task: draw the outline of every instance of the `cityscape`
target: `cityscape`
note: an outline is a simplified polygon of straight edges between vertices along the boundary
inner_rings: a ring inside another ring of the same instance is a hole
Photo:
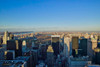
[[[100,19],[100,1],[98,0],[28,0],[0,0],[0,67],[100,67]]]
[[[7,31],[5,31],[3,36],[0,37],[0,67],[100,67],[100,33],[90,32],[89,33],[85,32],[31,32],[20,34],[17,33],[16,35],[14,32],[14,34]]]

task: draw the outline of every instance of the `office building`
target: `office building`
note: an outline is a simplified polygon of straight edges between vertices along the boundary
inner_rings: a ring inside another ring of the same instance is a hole
[[[44,60],[46,59],[47,55],[47,45],[45,44],[41,44],[40,49],[41,59]]]
[[[95,63],[100,65],[100,47],[99,49],[98,47],[94,49],[95,53]]]
[[[51,42],[54,52],[55,55],[57,56],[60,52],[60,35],[52,35],[51,38]]]
[[[88,40],[86,39],[81,39],[80,42],[80,49],[82,50],[82,54],[80,55],[84,56],[87,56],[87,48]]]
[[[25,52],[26,48],[27,50],[26,42],[24,39],[22,42],[22,52]]]
[[[20,40],[8,40],[7,43],[7,50],[15,50],[15,57],[20,56],[22,56],[22,41]]]
[[[90,40],[88,40],[87,51],[87,55],[91,58],[93,58],[94,54],[94,50],[95,46],[93,46],[97,44],[95,44],[95,40],[94,42]],[[81,54],[82,56],[82,53]]]
[[[35,67],[38,63],[38,53],[39,53],[38,49],[33,49],[32,51],[31,49],[32,56],[33,60],[32,58],[34,64],[32,65]]]
[[[92,45],[92,50],[94,50],[97,46],[97,39],[91,39]]]
[[[47,51],[47,56],[46,63],[48,66],[49,67],[53,67],[55,62],[54,61],[55,57],[54,59],[54,51],[52,46],[50,45],[49,44]]]
[[[4,60],[4,51],[5,51],[4,47],[0,47],[0,60]]]
[[[78,54],[79,42],[79,38],[77,36],[73,36],[75,37],[72,37],[72,54],[75,58]]]
[[[0,36],[0,46],[3,42],[3,40]]]
[[[5,60],[14,60],[15,58],[15,51],[13,50],[6,50],[5,53]]]
[[[34,67],[32,65],[35,63],[32,63],[30,56],[19,56],[14,60],[22,60],[26,62],[27,63],[27,67]]]
[[[98,46],[94,49],[95,55],[95,60],[94,60],[96,64],[99,64],[100,66],[100,36],[98,36],[97,45]]]
[[[79,47],[79,38],[74,36],[73,38],[72,36],[72,49],[78,49]]]
[[[71,38],[67,36],[64,36],[64,51],[63,49],[64,53],[64,56],[67,57],[70,55],[70,50],[71,44],[70,46]]]
[[[5,31],[4,33],[3,40],[3,44],[7,44],[7,40],[9,40],[8,33],[8,31]]]
[[[10,40],[14,39],[14,35],[11,33],[9,33],[9,38]]]
[[[97,43],[97,47],[100,48],[100,40],[98,40]]]

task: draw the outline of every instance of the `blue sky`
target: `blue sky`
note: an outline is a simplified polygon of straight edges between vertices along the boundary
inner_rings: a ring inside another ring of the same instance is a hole
[[[0,0],[0,31],[8,30],[9,31],[100,31],[100,0]]]

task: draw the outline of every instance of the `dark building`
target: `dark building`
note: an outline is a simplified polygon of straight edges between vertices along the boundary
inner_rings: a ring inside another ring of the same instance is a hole
[[[9,50],[5,51],[5,59],[8,60],[14,60],[15,58],[15,51],[13,50]]]
[[[35,62],[37,61],[33,62],[35,60],[33,59],[33,55],[32,54],[33,54],[32,50],[30,51],[30,50],[26,50],[23,52],[23,55],[21,56],[20,57],[30,57],[30,62],[29,62],[30,63],[29,65],[30,65],[31,67],[35,67],[35,66],[33,66]],[[19,57],[19,56],[18,56]]]
[[[95,62],[95,64],[99,64],[100,66],[100,36],[98,36],[97,42],[97,46],[94,50],[94,57],[93,62]]]
[[[100,65],[100,48],[96,48],[94,49],[95,53],[95,63]]]
[[[73,57],[76,57],[78,53],[79,43],[79,38],[74,36],[73,38],[72,36],[72,53]]]
[[[0,60],[0,67],[28,67],[26,65],[28,64],[23,60]]]
[[[54,51],[54,55],[56,55],[57,56],[60,52],[60,36],[58,35],[52,35],[52,46]]]
[[[1,37],[0,40],[0,46],[3,42],[3,39]]]
[[[95,55],[95,60],[94,60],[96,64],[99,64],[100,66],[100,36],[98,36],[97,44],[97,48],[94,49]]]
[[[4,54],[5,48],[4,47],[0,47],[0,60],[4,60]]]
[[[27,67],[33,67],[32,64],[31,58],[30,57],[32,56],[20,56],[15,59],[16,60],[22,60],[26,61],[27,65]],[[33,64],[34,64],[34,63],[33,62]]]
[[[47,55],[47,48],[46,44],[42,44],[40,48],[41,59],[44,60],[46,59]]]
[[[87,41],[88,43],[87,39],[81,39],[80,42],[80,48],[82,52],[81,53],[82,56],[87,56],[87,43],[88,45]]]
[[[33,64],[34,62],[33,67],[37,67],[36,66],[38,63],[38,49],[34,49],[32,50],[32,54]]]
[[[8,41],[7,42],[7,50],[15,50],[15,57],[20,56],[22,56],[22,41],[20,40],[10,40]]]
[[[98,40],[97,43],[97,47],[100,48],[100,40]]]

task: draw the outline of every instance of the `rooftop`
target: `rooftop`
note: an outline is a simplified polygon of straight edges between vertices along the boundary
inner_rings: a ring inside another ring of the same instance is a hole
[[[30,57],[31,56],[19,56],[14,60],[23,60],[27,61]]]
[[[90,60],[88,56],[85,56],[81,57],[77,57],[73,58],[75,57],[71,57],[69,58],[73,61],[89,61]]]
[[[23,60],[0,60],[0,67],[11,67],[12,65],[12,67],[16,65],[16,66],[20,66],[25,63],[27,63]]]
[[[51,37],[60,37],[60,35],[51,35]]]

